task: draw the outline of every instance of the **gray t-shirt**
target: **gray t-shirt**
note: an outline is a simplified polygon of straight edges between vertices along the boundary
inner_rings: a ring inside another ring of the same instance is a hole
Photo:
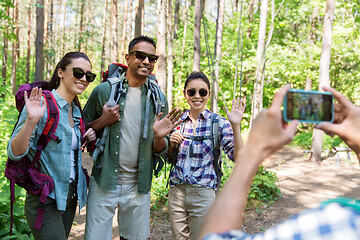
[[[120,136],[119,165],[120,165],[119,182],[121,184],[132,184],[137,183],[138,167],[139,146],[141,130],[141,87],[129,87],[128,89],[123,118],[121,124]]]

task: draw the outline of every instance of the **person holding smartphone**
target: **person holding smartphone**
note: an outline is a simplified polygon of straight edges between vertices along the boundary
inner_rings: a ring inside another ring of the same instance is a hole
[[[247,196],[252,180],[259,166],[264,159],[292,140],[295,134],[299,120],[294,120],[288,124],[284,122],[280,108],[284,97],[291,86],[287,85],[276,94],[269,109],[263,109],[253,122],[249,137],[244,147],[236,157],[233,172],[212,206],[204,222],[198,239],[214,240],[225,239],[237,239],[246,240],[255,239],[259,240],[266,239],[360,239],[360,206],[355,200],[347,199],[337,199],[326,202],[317,208],[305,211],[261,233],[251,235],[241,231]],[[334,89],[329,87],[322,88],[332,93],[339,103],[335,105],[335,113],[334,122],[323,122],[316,124],[315,128],[322,130],[331,136],[338,135],[356,154],[360,161],[360,108],[356,106]]]

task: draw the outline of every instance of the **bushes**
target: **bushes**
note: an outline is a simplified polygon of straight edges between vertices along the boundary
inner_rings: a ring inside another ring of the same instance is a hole
[[[33,239],[30,233],[30,229],[27,225],[24,215],[24,203],[26,191],[19,187],[15,187],[15,191],[16,201],[14,205],[14,218],[13,235],[9,237],[10,223],[10,190],[9,183],[4,174],[7,157],[6,147],[17,119],[18,113],[14,105],[14,101],[13,97],[10,93],[10,87],[1,87],[1,91],[5,93],[4,98],[0,98],[0,104],[2,107],[0,110],[0,134],[2,137],[2,141],[0,141],[0,189],[0,239]]]
[[[271,171],[267,170],[262,166],[260,166],[256,175],[253,180],[248,197],[248,201],[250,205],[253,200],[259,201],[262,203],[268,204],[271,203],[281,197],[281,192],[280,187],[276,184],[278,183],[278,179],[275,173]]]

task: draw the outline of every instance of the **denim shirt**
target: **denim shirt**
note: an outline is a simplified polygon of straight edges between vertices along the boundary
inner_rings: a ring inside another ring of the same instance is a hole
[[[128,80],[122,74],[121,79],[125,93],[125,95],[120,97],[118,102],[120,115],[119,121],[111,125],[110,124],[109,133],[105,142],[104,151],[100,156],[100,164],[102,168],[100,174],[97,174],[93,166],[92,174],[102,190],[115,190],[118,182],[119,168],[119,158],[120,134],[121,122],[123,118],[126,100],[126,96],[129,85]],[[141,87],[141,107],[142,111],[141,118],[141,131],[140,146],[133,146],[139,148],[138,184],[138,192],[145,194],[149,192],[151,187],[153,168],[153,159],[154,155],[162,154],[163,152],[167,151],[167,147],[160,153],[153,152],[153,138],[154,140],[153,125],[156,117],[154,105],[152,101],[149,107],[150,109],[148,118],[147,133],[147,138],[143,137],[145,121],[144,122],[145,116],[146,96],[148,89],[148,80]],[[110,94],[110,84],[107,82],[103,82],[94,88],[84,108],[84,117],[87,122],[91,122],[99,118],[102,114],[103,105],[108,101]],[[168,113],[168,105],[166,100],[166,105],[162,117],[165,117]],[[168,139],[166,139],[166,146],[168,143]],[[100,133],[98,137],[102,136]]]
[[[54,191],[47,196],[56,200],[58,210],[62,211],[66,209],[66,204],[68,195],[71,166],[71,161],[70,157],[71,153],[72,134],[72,130],[68,120],[69,104],[54,90],[51,91],[58,105],[59,111],[59,123],[55,133],[61,141],[59,142],[51,139],[46,147],[42,152],[39,162],[40,166],[40,172],[49,176],[54,180],[55,186]],[[28,155],[32,160],[36,152],[37,142],[45,126],[47,118],[47,110],[32,132],[28,148],[22,155],[14,156],[11,147],[12,140],[19,132],[23,126],[27,118],[26,106],[20,114],[19,120],[15,128],[7,147],[7,152],[10,159],[15,160],[20,160],[23,156]],[[86,204],[87,198],[87,189],[86,178],[82,168],[80,151],[79,154],[75,154],[77,163],[78,178],[77,191],[80,209]],[[75,123],[74,129],[79,143],[79,149],[81,143],[80,122],[81,114],[79,109],[72,101],[73,113],[73,119]],[[43,97],[43,103],[46,103],[45,99]]]

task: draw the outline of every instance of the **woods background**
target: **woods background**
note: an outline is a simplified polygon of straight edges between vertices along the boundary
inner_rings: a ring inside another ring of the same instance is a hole
[[[0,87],[0,135],[4,137],[1,143],[1,170],[5,168],[6,156],[6,145],[17,117],[13,96],[19,85],[36,80],[49,80],[56,64],[67,51],[84,51],[93,63],[93,70],[98,76],[81,97],[81,103],[85,104],[87,98],[95,86],[101,82],[101,74],[111,62],[123,62],[129,41],[134,37],[143,34],[153,37],[157,42],[157,53],[160,57],[156,66],[155,73],[162,89],[166,94],[171,106],[187,108],[182,93],[184,80],[191,71],[198,70],[205,72],[212,82],[212,98],[208,108],[225,116],[224,104],[230,105],[234,97],[246,98],[247,106],[241,129],[246,133],[250,126],[251,121],[263,107],[268,107],[275,92],[282,86],[289,83],[295,88],[315,90],[324,85],[330,85],[343,93],[356,104],[360,103],[359,91],[360,27],[360,0],[310,0],[306,1],[294,0],[107,0],[98,1],[84,0],[0,0],[0,64],[1,68]],[[302,143],[299,139],[299,145],[312,149],[314,160],[321,161],[321,149],[335,145],[334,141],[329,145],[323,146],[323,133],[314,131],[312,126],[304,124],[299,129],[299,133],[307,139]],[[6,181],[3,174],[0,179],[3,187]]]

